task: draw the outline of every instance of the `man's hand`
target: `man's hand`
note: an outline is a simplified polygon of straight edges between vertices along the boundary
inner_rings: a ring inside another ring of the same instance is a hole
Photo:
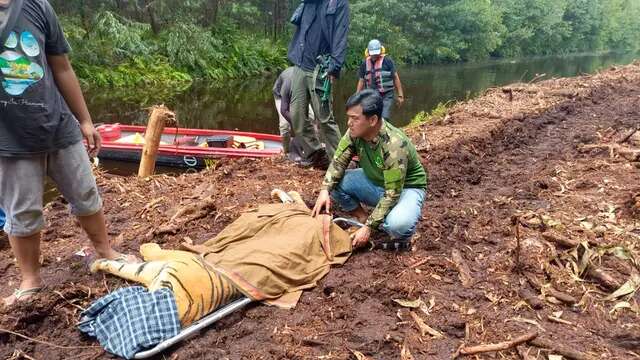
[[[82,134],[86,141],[88,150],[90,157],[96,157],[101,149],[101,137],[99,133],[91,121],[83,122],[80,126]]]
[[[371,235],[371,228],[367,226],[364,226],[359,229],[351,236],[352,242],[352,246],[354,249],[359,248],[365,246],[368,242]]]
[[[398,95],[396,98],[397,105],[400,107],[402,106],[405,100],[403,95]]]
[[[324,208],[327,213],[330,213],[331,209],[331,200],[329,192],[326,190],[321,190],[321,191],[318,197],[315,205],[312,211],[312,216],[315,217],[321,214],[322,209]]]

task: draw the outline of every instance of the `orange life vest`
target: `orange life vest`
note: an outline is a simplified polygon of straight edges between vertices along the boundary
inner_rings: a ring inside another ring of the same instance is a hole
[[[377,89],[382,95],[388,92],[394,90],[394,80],[391,71],[382,71],[382,66],[384,61],[385,55],[380,55],[376,61],[372,64],[371,56],[369,56],[365,59],[366,65],[366,70],[364,78],[366,88]]]

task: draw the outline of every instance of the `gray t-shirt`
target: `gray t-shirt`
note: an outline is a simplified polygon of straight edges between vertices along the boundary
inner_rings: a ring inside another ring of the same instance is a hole
[[[40,154],[65,148],[82,140],[78,122],[72,114],[57,87],[47,61],[47,55],[60,55],[68,53],[70,49],[54,11],[47,0],[25,0],[22,11],[17,20],[16,24],[4,44],[0,44],[0,156],[20,156]]]

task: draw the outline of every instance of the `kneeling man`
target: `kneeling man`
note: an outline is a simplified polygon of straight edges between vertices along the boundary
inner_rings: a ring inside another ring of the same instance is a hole
[[[421,210],[426,193],[427,175],[420,161],[414,146],[404,132],[382,119],[383,99],[375,90],[367,89],[352,95],[347,102],[348,131],[340,141],[332,162],[324,178],[322,189],[313,210],[314,217],[323,210],[330,211],[332,198],[344,210],[366,224],[353,235],[353,248],[365,246],[369,241],[372,230],[382,230],[390,236],[392,242],[387,242],[394,250],[410,250],[410,241],[421,215]],[[346,169],[355,155],[359,157],[359,169]],[[370,215],[363,209],[361,203],[375,208]]]

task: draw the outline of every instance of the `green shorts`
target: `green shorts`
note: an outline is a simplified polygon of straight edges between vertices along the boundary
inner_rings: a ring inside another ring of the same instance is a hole
[[[88,216],[97,213],[102,207],[102,203],[91,168],[88,155],[83,143],[79,142],[66,148],[45,154],[26,157],[0,157],[0,207],[6,214],[6,222],[3,229],[8,235],[23,237],[35,234],[44,227],[43,210],[43,200],[45,176],[49,176],[55,183],[58,189],[70,205],[72,213],[77,216]]]

